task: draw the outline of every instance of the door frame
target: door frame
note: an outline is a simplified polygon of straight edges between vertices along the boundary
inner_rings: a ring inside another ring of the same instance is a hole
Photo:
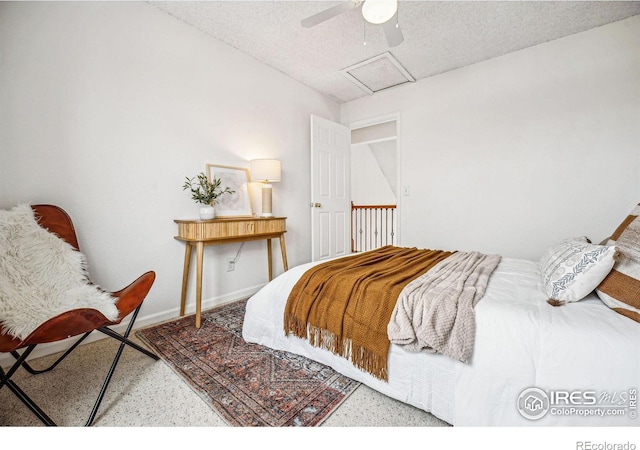
[[[402,188],[401,153],[401,112],[395,112],[387,114],[373,117],[352,122],[346,125],[351,131],[357,129],[380,124],[395,121],[396,123],[396,168],[397,184],[396,189],[397,195],[396,218],[397,222],[396,233],[396,243],[393,245],[401,246],[401,228],[402,202],[403,192]]]

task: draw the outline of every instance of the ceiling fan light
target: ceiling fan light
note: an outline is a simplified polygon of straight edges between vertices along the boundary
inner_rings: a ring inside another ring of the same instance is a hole
[[[366,21],[375,24],[381,24],[391,19],[397,13],[397,0],[365,0],[362,6],[362,14]]]

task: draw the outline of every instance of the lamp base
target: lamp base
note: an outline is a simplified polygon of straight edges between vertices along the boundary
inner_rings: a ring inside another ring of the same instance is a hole
[[[272,185],[267,183],[262,185],[262,210],[261,217],[273,217],[272,208]]]

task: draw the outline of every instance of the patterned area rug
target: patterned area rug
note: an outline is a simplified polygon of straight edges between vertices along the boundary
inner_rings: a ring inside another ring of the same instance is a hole
[[[145,342],[213,408],[231,426],[318,426],[361,384],[336,372],[331,368],[294,354],[274,350],[255,344],[250,344],[241,339],[246,300],[241,300],[202,312],[202,328],[195,329],[193,316],[186,316],[173,321],[138,330],[136,334]]]

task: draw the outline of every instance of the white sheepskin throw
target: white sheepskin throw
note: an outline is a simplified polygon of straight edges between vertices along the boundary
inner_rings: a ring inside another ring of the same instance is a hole
[[[39,226],[30,205],[21,204],[9,210],[0,210],[0,325],[4,328],[3,332],[23,340],[40,325],[49,319],[67,311],[78,308],[92,308],[98,310],[110,320],[117,320],[118,314],[114,297],[89,282],[85,256],[63,240]]]

